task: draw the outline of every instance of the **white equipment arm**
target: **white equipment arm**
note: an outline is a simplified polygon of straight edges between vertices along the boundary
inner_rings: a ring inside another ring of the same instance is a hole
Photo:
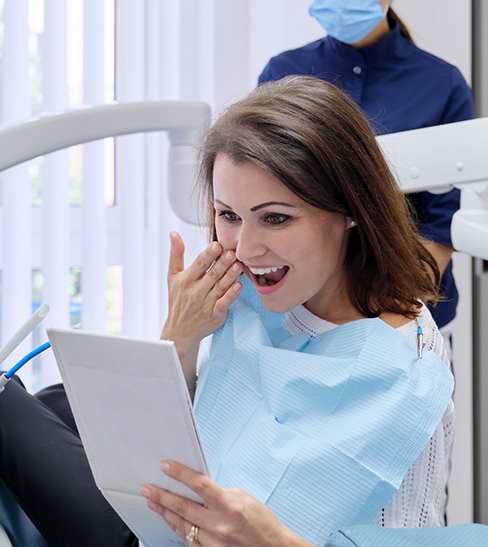
[[[149,101],[145,102],[123,103],[83,108],[65,112],[45,114],[20,123],[0,127],[0,171],[36,157],[71,146],[100,139],[135,133],[155,131],[167,131],[170,143],[169,158],[169,184],[168,189],[170,202],[177,215],[187,222],[196,224],[196,212],[190,206],[194,181],[194,170],[195,166],[194,149],[195,138],[210,118],[210,108],[205,102],[179,101]]]
[[[413,192],[427,190],[433,193],[442,193],[458,187],[461,191],[461,209],[454,214],[451,227],[452,242],[455,249],[470,255],[488,260],[488,118],[473,120],[397,133],[379,137],[377,139],[404,192]]]

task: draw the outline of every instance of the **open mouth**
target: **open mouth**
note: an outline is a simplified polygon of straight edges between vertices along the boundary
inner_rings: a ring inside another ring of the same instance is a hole
[[[248,267],[250,271],[254,277],[256,282],[259,286],[266,287],[270,287],[279,283],[286,275],[289,269],[289,266],[281,266],[283,267],[261,268],[254,268]]]

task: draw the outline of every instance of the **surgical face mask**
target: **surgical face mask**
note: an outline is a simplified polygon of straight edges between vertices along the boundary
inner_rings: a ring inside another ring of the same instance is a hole
[[[392,1],[389,0],[385,9],[380,6],[380,0],[315,0],[309,10],[310,15],[316,18],[329,35],[344,43],[353,44],[361,40],[371,32],[381,21],[385,16]]]

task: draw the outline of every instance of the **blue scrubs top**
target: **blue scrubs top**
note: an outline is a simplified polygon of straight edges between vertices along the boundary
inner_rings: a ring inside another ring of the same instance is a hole
[[[286,51],[271,59],[259,77],[259,84],[272,80],[278,80],[288,75],[305,75],[320,78],[341,88],[362,108],[376,134],[392,133],[472,119],[474,114],[471,92],[459,70],[446,62],[416,47],[412,42],[401,35],[399,26],[395,20],[389,19],[391,32],[377,43],[360,49],[356,49],[329,36],[294,50]],[[411,193],[409,197],[417,213],[422,235],[435,242],[446,245],[451,245],[450,229],[452,216],[459,207],[460,190],[453,190],[449,193],[436,195],[427,192]],[[452,263],[449,263],[442,279],[442,293],[445,299],[431,310],[439,329],[454,319],[458,296],[452,273]]]

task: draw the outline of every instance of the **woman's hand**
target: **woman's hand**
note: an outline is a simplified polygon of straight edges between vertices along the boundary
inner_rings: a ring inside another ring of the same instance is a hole
[[[163,472],[170,477],[186,485],[205,501],[205,506],[152,485],[146,485],[141,490],[141,494],[148,499],[148,507],[159,515],[182,540],[189,544],[187,537],[193,525],[198,526],[198,543],[205,547],[266,547],[277,546],[310,547],[310,544],[295,534],[278,520],[272,511],[259,501],[239,488],[223,489],[209,478],[173,461],[164,461],[161,465]]]
[[[170,235],[171,241],[171,250],[168,274],[168,317],[163,328],[161,339],[172,340],[175,344],[189,386],[194,385],[195,366],[200,342],[207,336],[219,329],[227,321],[229,307],[237,299],[242,286],[237,280],[242,271],[242,264],[237,261],[234,250],[224,251],[220,243],[214,242],[198,255],[194,262],[185,270],[184,265],[184,244],[179,234],[173,231]]]

